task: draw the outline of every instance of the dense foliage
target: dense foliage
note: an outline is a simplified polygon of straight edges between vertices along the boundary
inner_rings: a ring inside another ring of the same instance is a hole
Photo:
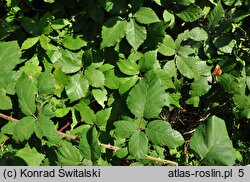
[[[250,0],[71,0],[0,0],[0,9],[0,136],[0,165],[246,165],[250,163],[249,121],[250,117],[250,30],[247,24],[250,20]]]

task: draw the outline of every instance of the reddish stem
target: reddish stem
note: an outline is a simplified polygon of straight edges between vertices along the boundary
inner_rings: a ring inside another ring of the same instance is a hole
[[[61,132],[68,127],[71,123],[69,122],[67,122],[66,125],[65,125],[59,130],[57,131]]]

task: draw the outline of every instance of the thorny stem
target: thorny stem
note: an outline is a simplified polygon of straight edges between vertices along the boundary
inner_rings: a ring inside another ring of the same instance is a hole
[[[162,162],[163,164],[167,164],[175,166],[179,166],[177,165],[179,164],[173,161],[161,159],[146,155],[144,158],[157,162]],[[63,137],[78,141],[80,140],[77,136],[64,133],[60,131],[57,131],[57,134]],[[2,119],[11,121],[15,123],[17,123],[19,120],[3,114],[1,112],[0,114],[0,118],[2,118]],[[116,151],[122,148],[119,147],[110,145],[111,144],[100,144],[104,147],[108,149],[110,149]]]

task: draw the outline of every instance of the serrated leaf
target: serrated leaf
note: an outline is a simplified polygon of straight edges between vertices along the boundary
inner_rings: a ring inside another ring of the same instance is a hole
[[[27,115],[32,115],[34,114],[36,110],[35,95],[37,92],[36,81],[32,76],[28,76],[24,74],[23,73],[17,81],[16,86],[16,91],[18,98],[19,106],[22,112]]]
[[[39,139],[43,139],[41,138],[45,137],[51,142],[57,145],[59,145],[61,141],[61,137],[57,134],[57,130],[53,122],[54,121],[51,121],[49,117],[43,115],[39,117],[35,123],[35,127],[34,130],[36,135]]]
[[[121,78],[120,77],[120,82],[119,93],[122,94],[126,93],[130,88],[134,86],[139,79],[139,78],[136,74],[136,76]]]
[[[178,69],[181,73],[181,74],[190,79],[195,78],[201,77],[200,76],[201,74],[205,74],[207,75],[209,73],[202,73],[205,71],[201,69],[204,67],[207,67],[205,62],[204,61],[200,61],[200,59],[196,57],[189,57],[177,56],[176,61],[176,65]]]
[[[22,44],[21,49],[24,50],[28,49],[32,47],[39,41],[39,37],[30,37],[32,38],[27,38]]]
[[[174,27],[175,23],[175,18],[174,14],[166,10],[164,10],[163,14],[163,18],[165,22],[169,22],[169,27],[172,29]]]
[[[141,81],[132,88],[127,99],[127,105],[130,110],[136,117],[140,117],[151,118],[157,117],[165,103],[165,97],[164,99],[165,91],[165,90],[161,83],[161,82],[153,71],[149,71]]]
[[[219,165],[227,165],[231,166],[234,165],[235,161],[235,156],[234,149],[232,145],[232,143],[228,135],[226,127],[224,120],[221,119],[215,116],[213,116],[209,118],[207,122],[202,124],[198,127],[193,135],[190,140],[190,148],[197,153],[200,158],[204,161],[206,165],[210,165],[214,166]]]
[[[94,87],[100,87],[104,86],[105,80],[104,74],[99,70],[92,68],[94,67],[90,67],[86,69],[85,72],[85,78],[90,82],[88,83]]]
[[[209,86],[209,81],[211,84],[212,80],[212,77],[210,76],[208,77],[200,77],[194,80],[191,85],[191,90],[190,92],[192,97],[197,96],[201,96],[205,94],[210,90],[211,86],[210,84]]]
[[[165,37],[162,43],[159,44],[158,49],[158,50],[162,55],[167,56],[171,56],[175,54],[175,43],[171,36],[167,35],[165,35]]]
[[[64,141],[61,146],[58,150],[57,154],[58,160],[61,165],[73,165],[75,166],[79,164],[79,162],[81,162],[83,158],[79,150],[74,146],[71,143]]]
[[[123,60],[118,62],[117,63],[117,64],[122,73],[129,75],[137,75],[139,72],[139,64],[138,66],[135,62],[127,60]]]
[[[169,73],[170,72],[166,72],[168,71],[162,69],[158,69],[156,72],[156,74],[161,81],[163,86],[166,88],[164,89],[168,89],[172,88],[175,89],[175,85],[174,85],[171,77]]]
[[[44,94],[50,94],[54,93],[55,86],[54,81],[53,75],[50,72],[46,71],[44,72],[43,72],[39,75],[38,80],[38,89],[39,93]]]
[[[139,23],[145,24],[149,24],[153,23],[158,22],[160,21],[158,17],[154,11],[150,8],[146,7],[141,7],[134,15],[134,16]]]
[[[65,117],[63,116],[67,115],[71,108],[58,108],[60,109],[56,109],[55,114],[55,116],[60,118],[61,117]]]
[[[22,149],[19,149],[15,155],[15,157],[19,157],[21,159],[29,166],[39,166],[41,165],[43,160],[45,159],[45,155],[40,153],[34,148],[31,149],[31,148],[26,147]]]
[[[115,17],[108,20],[107,21],[102,28],[102,39],[103,39],[101,43],[101,48],[109,47],[113,46],[118,42],[120,42],[123,37],[124,37],[126,33],[126,29],[127,23],[118,17]]]
[[[138,131],[134,133],[133,133],[129,140],[128,146],[129,152],[132,156],[138,160],[144,158],[148,151],[148,139],[145,133],[143,132]]]
[[[79,74],[78,74],[71,76],[69,81],[65,87],[66,91],[67,94],[71,102],[78,100],[84,97],[86,97],[85,96],[87,92],[89,87],[89,83],[88,80],[85,79],[83,75]]]
[[[36,80],[42,71],[42,67],[40,66],[39,65],[39,61],[37,56],[36,55],[34,56],[29,60],[25,62],[25,65],[20,68],[20,72],[21,71],[27,75],[29,75],[35,78]]]
[[[88,160],[95,161],[96,161],[100,158],[101,154],[101,150],[99,145],[98,142],[98,134],[96,129],[95,128],[87,127],[87,126],[82,130],[80,138],[79,148],[82,153],[84,158]]]
[[[69,73],[73,73],[77,72],[81,69],[83,65],[82,64],[82,56],[83,52],[79,51],[78,53],[74,53],[70,51],[66,50],[62,50],[64,51],[61,51],[61,56],[59,52],[57,56],[56,55],[57,62],[61,67],[63,72],[67,74]]]
[[[21,51],[18,45],[17,41],[12,41],[8,42],[0,42],[0,50],[1,54],[0,59],[0,65],[3,65],[1,66],[0,67],[0,73],[10,71],[16,67],[16,66],[19,62],[21,55]]]
[[[206,31],[200,27],[196,27],[191,30],[190,31],[190,38],[196,41],[202,41],[207,39],[208,37],[208,35]]]
[[[165,101],[166,99],[165,104],[165,105],[171,108],[172,106],[170,105],[173,105],[177,107],[180,107],[179,100],[181,98],[181,94],[179,93],[168,93],[168,91],[165,95]]]
[[[107,100],[107,92],[104,88],[104,90],[98,89],[94,89],[93,88],[92,93],[95,99],[102,107],[103,109],[105,106],[104,102],[108,101]]]
[[[207,17],[208,21],[208,26],[210,30],[210,28],[212,29],[216,26],[220,25],[219,24],[219,23],[224,16],[224,10],[222,6],[220,0],[216,5],[212,11],[211,10]]]
[[[13,138],[17,141],[21,141],[21,142],[25,140],[28,140],[30,138],[34,131],[35,125],[36,120],[33,117],[29,116],[27,117],[25,117],[18,121],[15,125],[13,134]]]
[[[111,113],[111,109],[113,108],[108,108],[101,110],[96,113],[96,121],[95,119],[94,123],[99,126],[104,126],[106,125]]]
[[[115,69],[111,69],[111,70],[104,72],[105,80],[105,86],[111,89],[118,89],[120,85],[120,82],[119,77],[116,76],[114,70]]]
[[[222,75],[218,77],[218,82],[221,84],[225,91],[231,94],[240,94],[245,92],[245,90],[242,84],[241,85],[238,79],[234,76],[227,73],[226,73],[222,74]]]
[[[88,106],[83,102],[80,102],[80,103],[75,106],[75,107],[80,113],[81,117],[83,121],[84,122],[89,124],[93,124],[95,122],[96,118],[94,111]]]
[[[122,120],[123,121],[117,121],[114,123],[115,129],[114,131],[116,136],[120,138],[128,138],[134,133],[138,131],[137,125],[134,122]]]
[[[232,53],[233,49],[236,45],[237,41],[236,40],[231,38],[230,36],[221,36],[223,37],[219,37],[217,38],[213,41],[216,48],[220,51],[224,53]]]
[[[39,37],[39,39],[41,47],[45,50],[53,50],[51,51],[56,50],[57,50],[56,46],[55,46],[49,42],[51,41],[50,38],[43,34]]]
[[[149,51],[145,53],[144,54],[142,58],[141,58],[139,62],[140,70],[140,71],[145,72],[150,71],[148,70],[160,68],[159,62],[157,60],[157,52],[156,50],[154,51]]]
[[[9,96],[6,95],[6,90],[2,89],[0,89],[0,110],[7,110],[12,109],[12,102]]]
[[[147,36],[147,32],[145,27],[139,25],[132,19],[133,20],[129,20],[131,21],[127,23],[126,36],[126,38],[130,45],[136,50],[138,49],[141,44],[145,41]]]
[[[18,74],[19,76],[19,73],[14,71],[6,71],[8,72],[4,72],[0,73],[0,90],[2,89],[6,91],[6,93],[11,95],[15,94],[15,87],[16,81],[15,79]]]
[[[194,4],[188,7],[184,10],[179,13],[176,13],[177,16],[181,19],[186,22],[193,22],[197,20],[203,16],[203,12],[201,8],[198,6]]]
[[[62,43],[64,47],[70,50],[77,50],[87,45],[87,42],[82,39],[81,36],[77,36],[67,35],[67,33],[64,37],[63,41]]]
[[[184,140],[181,134],[177,131],[173,129],[172,128],[170,124],[166,121],[165,121],[160,120],[150,121],[146,129],[146,132],[147,136],[152,143],[156,145],[162,146],[166,145],[167,147],[171,149],[176,148],[180,146],[184,143]]]
[[[57,19],[53,21],[51,25],[51,26],[54,30],[58,30],[62,29],[67,26],[69,26],[67,25],[71,26],[71,22],[69,20],[65,19]]]
[[[170,77],[177,77],[177,70],[176,65],[174,60],[170,61],[169,61],[164,65],[163,69],[169,73]]]

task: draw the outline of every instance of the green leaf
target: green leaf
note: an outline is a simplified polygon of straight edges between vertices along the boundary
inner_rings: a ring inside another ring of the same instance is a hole
[[[223,87],[225,91],[231,94],[240,94],[245,92],[245,90],[243,84],[240,83],[238,79],[234,76],[227,73],[226,73],[222,74],[222,75],[218,77],[218,81]]]
[[[219,23],[224,16],[224,10],[220,2],[220,0],[216,5],[214,9],[211,11],[210,12],[207,17],[208,21],[208,27],[209,29],[213,29],[215,26],[219,26]]]
[[[31,148],[26,147],[22,149],[19,149],[15,155],[15,157],[19,157],[21,159],[29,166],[39,166],[41,165],[43,160],[45,159],[45,155],[40,153],[34,148],[31,149]]]
[[[82,64],[82,56],[83,52],[79,51],[78,53],[74,53],[67,50],[62,50],[64,51],[59,52],[57,56],[56,55],[57,62],[61,67],[63,72],[67,74],[69,73],[73,73],[77,72],[81,69],[83,65]]]
[[[61,117],[65,117],[63,116],[67,115],[71,108],[58,108],[60,109],[56,109],[55,114],[55,116],[60,118]]]
[[[51,39],[50,41],[50,38],[43,34],[39,37],[41,47],[45,50],[53,50],[51,51],[56,50],[57,50],[57,47],[50,43]]]
[[[100,87],[104,86],[105,80],[104,74],[100,71],[90,66],[91,67],[88,67],[85,71],[85,78],[90,82],[88,83],[94,87]]]
[[[120,84],[120,82],[119,77],[116,76],[114,72],[114,69],[111,69],[111,70],[104,72],[105,80],[105,86],[111,89],[118,89]]]
[[[129,75],[137,75],[139,72],[139,67],[135,62],[127,60],[124,60],[117,62],[117,64],[122,73]]]
[[[96,120],[96,117],[94,111],[88,106],[83,102],[80,102],[80,103],[75,106],[75,107],[80,113],[81,117],[83,121],[84,122],[89,124],[93,124]]]
[[[42,71],[42,67],[40,66],[39,65],[39,61],[37,56],[36,55],[34,56],[29,60],[25,62],[25,65],[20,68],[20,72],[21,71],[27,75],[33,76],[36,80]]]
[[[105,107],[105,103],[103,102],[107,101],[107,92],[104,88],[104,90],[98,89],[94,89],[93,88],[92,93],[95,99],[102,107],[103,108]]]
[[[176,65],[174,60],[170,61],[169,61],[164,65],[163,69],[169,73],[170,77],[177,77],[177,70]]]
[[[166,72],[168,71],[162,69],[158,69],[156,72],[156,74],[161,81],[163,86],[164,86],[165,89],[169,89],[171,88],[175,89],[175,85],[174,85],[171,77],[169,73],[170,72]]]
[[[198,107],[199,106],[200,98],[199,96],[196,96],[192,97],[185,101],[187,102],[184,103],[189,104],[195,106],[193,107]]]
[[[83,157],[78,149],[70,143],[65,141],[62,144],[62,145],[58,150],[57,154],[58,160],[61,166],[62,165],[71,165],[76,166],[82,161]]]
[[[127,99],[127,105],[132,113],[137,117],[141,117],[152,118],[157,117],[165,103],[165,97],[164,99],[165,91],[165,90],[157,76],[153,71],[149,71],[141,81],[132,88]]]
[[[76,35],[78,36],[67,35],[67,33],[64,37],[63,42],[62,42],[64,47],[71,50],[77,50],[87,45],[87,42],[82,39],[81,36]]]
[[[199,77],[199,78],[194,80],[191,85],[191,90],[190,92],[192,97],[197,96],[201,96],[205,94],[210,90],[211,86],[210,84],[209,86],[209,81],[211,84],[212,80],[212,77],[210,76],[208,77]]]
[[[123,121],[117,121],[114,123],[115,129],[114,131],[116,136],[120,138],[128,138],[134,133],[138,131],[137,125],[134,122],[122,120]]]
[[[101,110],[96,113],[96,121],[95,119],[94,123],[99,126],[104,126],[106,125],[111,113],[111,109],[113,108],[108,108]]]
[[[69,20],[65,19],[57,19],[53,21],[51,25],[51,26],[54,30],[58,30],[62,29],[67,26],[69,26],[67,25],[71,26],[71,22]]]
[[[203,12],[201,8],[198,6],[194,4],[188,7],[184,10],[179,13],[176,13],[177,16],[181,19],[186,22],[193,22],[197,20],[203,16]]]
[[[126,32],[126,38],[130,45],[136,50],[137,50],[142,43],[146,40],[147,32],[145,27],[138,25],[132,18],[129,23],[128,21]]]
[[[29,116],[27,117],[25,117],[18,121],[15,125],[14,131],[13,134],[13,138],[17,141],[21,141],[21,142],[25,140],[28,140],[31,136],[33,134],[36,120],[33,117]]]
[[[196,41],[200,41],[207,40],[208,36],[207,32],[203,29],[199,27],[196,27],[191,30],[190,31],[190,38]]]
[[[101,156],[101,151],[100,147],[98,143],[98,134],[96,129],[88,126],[87,126],[82,130],[80,138],[79,148],[82,153],[84,158],[88,160],[95,161],[97,161]]]
[[[129,152],[132,156],[138,160],[139,159],[143,159],[147,153],[148,151],[148,139],[145,133],[143,132],[138,131],[134,133],[133,133],[129,140],[128,146]]]
[[[201,60],[197,57],[189,57],[177,56],[176,61],[176,65],[178,69],[181,73],[181,74],[190,79],[195,78],[201,77],[200,76],[202,72],[201,68],[205,66],[206,65],[204,61],[199,61]]]
[[[126,29],[127,23],[128,22],[124,21],[118,17],[114,17],[108,20],[107,21],[102,28],[102,39],[103,39],[101,43],[101,48],[109,47],[113,46],[117,43],[121,41],[121,40],[126,34]]]
[[[195,3],[195,0],[176,0],[177,4],[183,5],[184,6],[188,6],[193,3]]]
[[[21,51],[18,45],[17,41],[12,41],[8,42],[0,42],[0,50],[1,54],[0,59],[0,65],[3,65],[1,66],[0,67],[0,73],[10,71],[15,68],[18,63],[19,63],[21,55]]]
[[[145,72],[150,71],[148,70],[160,68],[159,62],[157,60],[157,52],[156,50],[154,51],[149,51],[145,53],[144,54],[142,58],[141,58],[139,62],[140,70],[140,71]]]
[[[120,82],[119,93],[122,94],[126,93],[129,89],[135,85],[139,78],[137,75],[136,76],[128,77],[126,77],[120,78]]]
[[[5,72],[1,72],[0,75],[0,90],[2,89],[6,91],[6,93],[11,95],[15,94],[15,87],[16,81],[15,79],[18,74],[19,76],[19,73],[14,71],[9,71]]]
[[[172,29],[174,27],[175,23],[175,18],[174,14],[166,10],[164,10],[163,15],[163,17],[164,21],[169,23],[169,25],[168,26]]]
[[[221,119],[215,116],[213,116],[209,118],[207,122],[202,124],[198,127],[193,135],[190,140],[190,148],[197,153],[200,158],[204,161],[206,165],[216,166],[217,165],[227,165],[231,166],[235,164],[235,158],[234,149],[232,145],[232,143],[228,135],[226,127],[224,120]]]
[[[22,43],[21,49],[24,50],[28,49],[34,46],[39,40],[39,35],[38,37],[34,37],[28,38]]]
[[[146,129],[146,132],[147,136],[152,143],[156,145],[162,146],[166,145],[167,147],[171,149],[176,148],[180,146],[184,143],[184,140],[181,134],[177,131],[173,129],[172,128],[170,124],[166,121],[165,121],[160,120],[150,121]]]
[[[112,14],[114,14],[118,15],[126,13],[128,10],[128,5],[127,0],[118,0],[120,1],[114,0],[100,0],[100,2],[104,9],[108,12]]]
[[[170,105],[173,105],[177,107],[180,107],[179,100],[181,98],[181,94],[179,93],[168,93],[168,91],[165,95],[165,98],[166,102],[165,100],[165,105],[169,107],[169,108],[173,107]]]
[[[25,31],[26,31],[30,34],[36,36],[40,34],[41,32],[41,28],[35,20],[35,19],[27,17],[23,17],[21,21],[21,24]]]
[[[54,81],[53,75],[50,72],[46,71],[44,72],[43,72],[39,75],[38,80],[38,89],[39,93],[44,94],[50,94],[54,93],[55,86]]]
[[[57,134],[57,130],[53,122],[54,121],[51,121],[49,117],[43,115],[39,117],[35,123],[35,127],[34,130],[37,137],[41,139],[44,137],[45,137],[51,142],[57,145],[59,145],[61,141],[62,141],[60,136]]]
[[[84,97],[86,97],[85,96],[87,92],[89,87],[89,83],[88,80],[86,80],[82,74],[77,74],[72,76],[71,75],[70,79],[65,88],[66,90],[66,92],[71,102],[78,100]]]
[[[37,92],[36,81],[33,76],[28,76],[24,74],[23,73],[17,81],[16,86],[16,91],[18,98],[19,106],[22,112],[27,115],[32,115],[34,114],[36,110],[35,95]]]
[[[0,110],[7,110],[12,109],[12,103],[10,97],[6,95],[6,90],[2,89],[0,89]]]
[[[216,48],[220,51],[224,53],[232,53],[233,49],[236,45],[237,41],[236,40],[231,38],[230,36],[221,36],[223,37],[219,37],[217,38],[213,41]]]
[[[160,21],[158,17],[154,11],[150,8],[146,7],[141,7],[134,15],[134,16],[139,23],[145,24],[149,24],[153,23],[158,22]]]
[[[171,56],[175,54],[175,43],[171,36],[167,35],[165,35],[165,37],[162,43],[160,43],[159,47],[158,45],[158,50],[162,55],[167,56]]]

